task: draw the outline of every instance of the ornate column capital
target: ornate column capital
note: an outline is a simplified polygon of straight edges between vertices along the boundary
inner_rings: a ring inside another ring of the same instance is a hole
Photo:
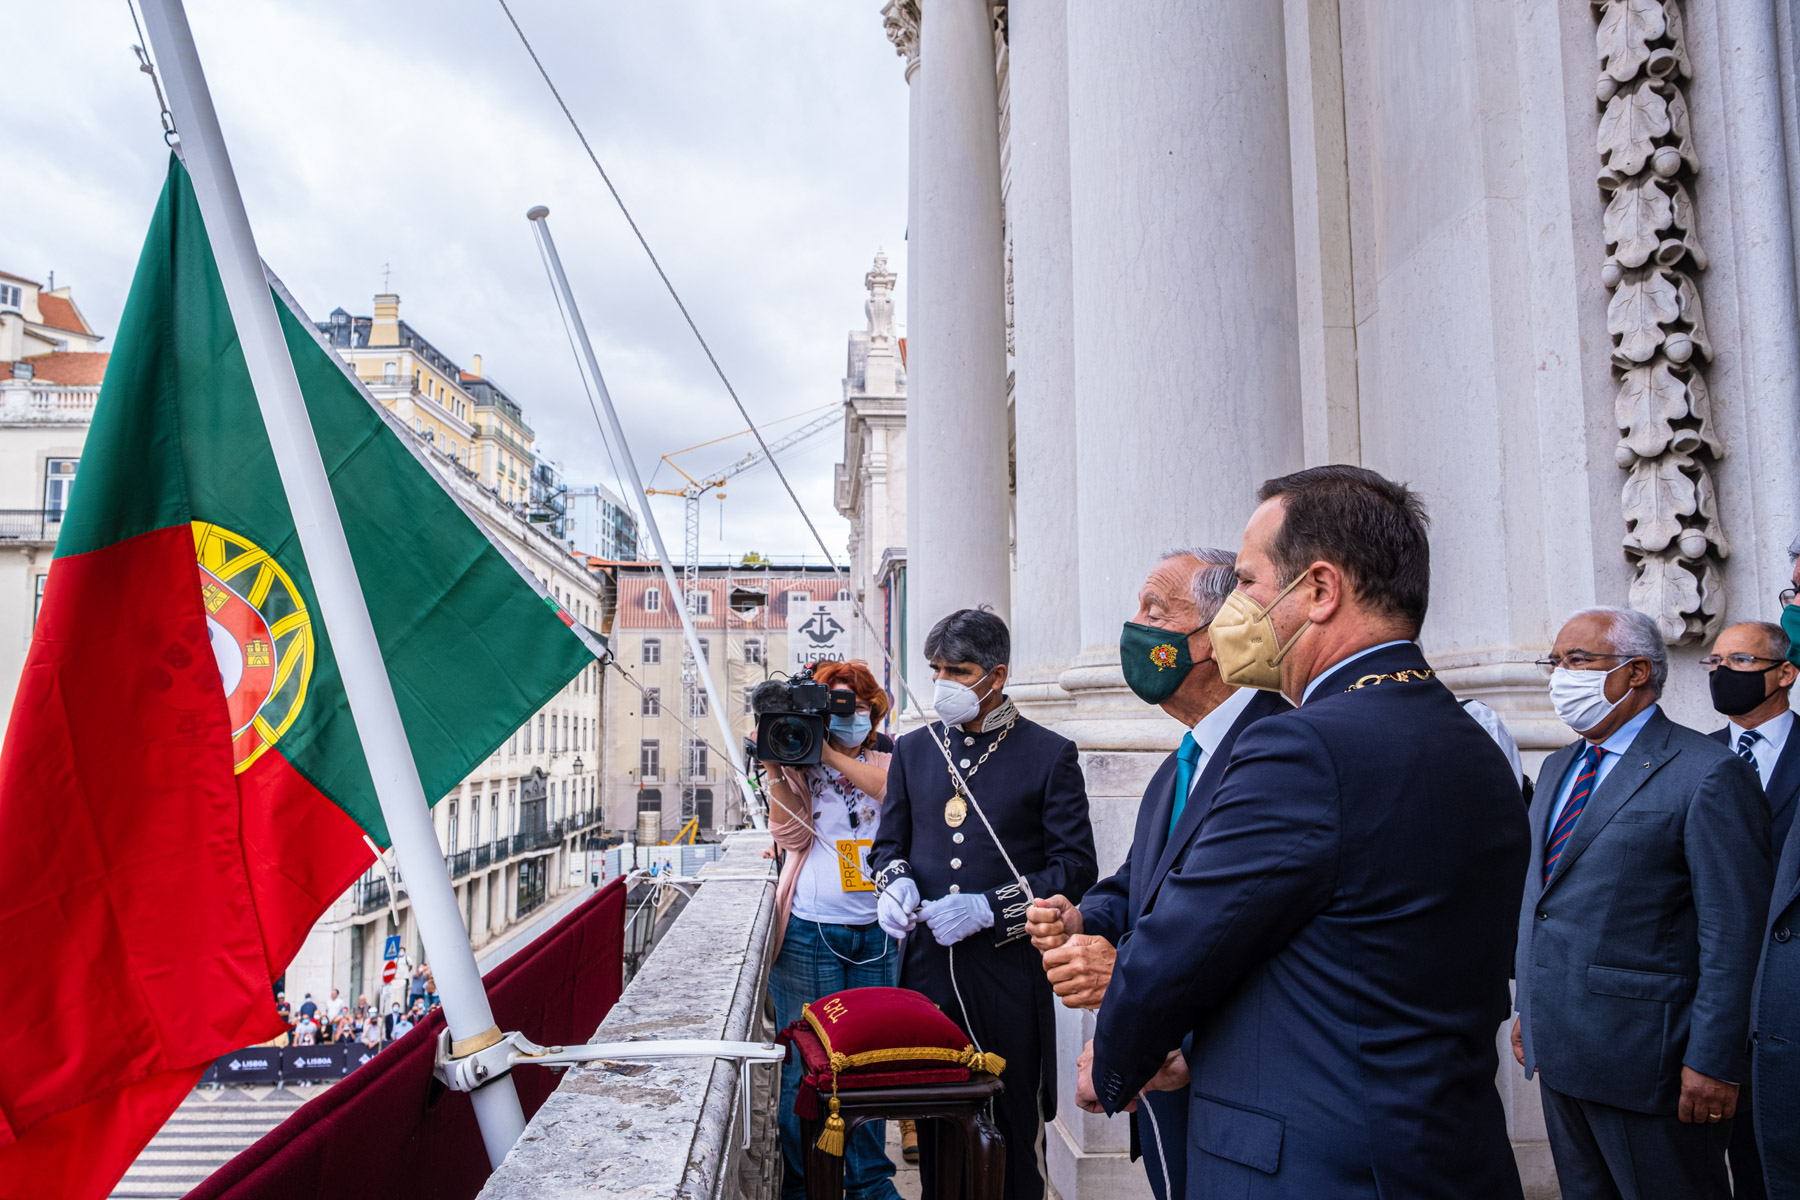
[[[919,62],[920,34],[920,0],[889,0],[881,10],[886,34],[896,47],[896,53],[906,60],[906,75],[909,81]]]

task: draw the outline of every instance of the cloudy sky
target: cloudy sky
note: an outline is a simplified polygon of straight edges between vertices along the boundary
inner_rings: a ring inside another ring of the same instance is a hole
[[[404,319],[458,362],[481,352],[486,371],[522,402],[543,450],[576,482],[614,482],[523,213],[544,203],[640,468],[648,479],[661,454],[744,428],[494,0],[255,0],[188,0],[188,11],[261,251],[315,319],[340,306],[366,316],[388,265]],[[625,0],[510,0],[517,15],[756,420],[778,435],[786,418],[840,400],[847,330],[863,327],[862,278],[879,246],[905,281],[906,85],[874,0],[709,0],[683,5]],[[91,323],[113,332],[167,161],[152,91],[129,49],[136,39],[125,0],[62,0],[10,10],[8,65],[9,117],[1,127],[0,269],[71,287]],[[702,501],[703,554],[817,552],[771,471],[762,467],[736,480],[725,502]],[[843,440],[832,430],[782,460],[837,556],[848,529],[832,509],[831,477]],[[689,469],[721,466],[752,448],[747,437],[688,456]],[[680,541],[680,500],[655,502],[667,536]]]

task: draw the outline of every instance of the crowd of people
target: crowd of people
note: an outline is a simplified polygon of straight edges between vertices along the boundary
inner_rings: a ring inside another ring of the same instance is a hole
[[[335,1043],[358,1043],[378,1050],[408,1033],[441,1003],[430,968],[421,963],[413,967],[403,987],[384,983],[378,1003],[371,1003],[367,995],[360,995],[352,1005],[334,987],[322,1005],[306,992],[298,1005],[291,1004],[284,992],[276,994],[276,1012],[288,1029],[274,1043],[286,1046],[304,1046]]]
[[[1515,1061],[1539,1085],[1554,1164],[1566,1200],[1800,1196],[1800,906],[1800,842],[1790,837],[1800,772],[1789,694],[1800,673],[1800,609],[1790,588],[1771,617],[1724,627],[1702,661],[1719,727],[1700,732],[1674,722],[1659,703],[1672,668],[1657,624],[1629,608],[1591,608],[1569,615],[1539,665],[1571,739],[1528,778],[1517,746],[1490,708],[1454,697],[1417,645],[1429,600],[1428,516],[1415,492],[1364,468],[1329,465],[1267,481],[1236,549],[1176,549],[1152,565],[1119,641],[1128,688],[1189,730],[1146,785],[1125,861],[1101,879],[1076,744],[1022,715],[1005,693],[1011,633],[994,612],[967,608],[941,619],[925,641],[938,720],[890,741],[873,732],[889,702],[863,664],[836,664],[830,685],[857,693],[857,716],[833,719],[831,750],[817,768],[769,770],[783,937],[770,982],[779,1019],[839,988],[896,982],[924,993],[1006,1064],[993,1115],[1006,1141],[1006,1200],[1040,1200],[1043,1123],[1055,1115],[1058,1070],[1074,1070],[1077,1103],[1094,1114],[1126,1114],[1158,1200],[1220,1196],[1520,1198],[1522,1189],[1499,1091],[1497,1031],[1510,1024]],[[879,1128],[861,1127],[846,1146],[845,1188],[856,1200],[891,1200],[893,1171]],[[1057,1056],[1053,1005],[1094,1010],[1094,1036],[1072,1063]],[[784,1197],[805,1191],[793,1083],[783,1077]],[[934,1200],[933,1122],[918,1137],[925,1197]]]

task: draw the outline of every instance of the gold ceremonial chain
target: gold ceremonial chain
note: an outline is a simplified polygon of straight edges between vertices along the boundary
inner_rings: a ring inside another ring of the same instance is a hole
[[[946,767],[952,781],[953,795],[945,805],[944,816],[947,825],[953,828],[959,827],[967,818],[968,804],[962,786],[976,774],[989,757],[998,747],[1017,722],[1018,716],[1015,710],[1013,718],[1007,722],[998,735],[960,782],[950,762],[950,736],[948,727],[943,745],[946,753]]]
[[[1344,689],[1346,693],[1388,681],[1403,682],[1422,682],[1433,678],[1436,672],[1432,669],[1417,670],[1413,669],[1404,669],[1395,672],[1365,675],[1350,686]]]

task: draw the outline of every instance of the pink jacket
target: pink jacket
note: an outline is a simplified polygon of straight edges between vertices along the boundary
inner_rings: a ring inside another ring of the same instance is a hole
[[[816,845],[810,820],[802,816],[784,816],[781,809],[770,804],[770,831],[777,847],[786,854],[777,885],[774,939],[770,955],[771,964],[780,953],[799,877],[808,854]],[[791,803],[796,797],[795,784],[782,776],[770,779],[770,790],[783,789],[782,801]],[[866,762],[885,769],[892,756],[870,748],[860,755]],[[810,791],[803,789],[798,793],[809,798],[791,806],[804,813],[810,810]],[[790,767],[783,770],[798,775],[798,770]]]

